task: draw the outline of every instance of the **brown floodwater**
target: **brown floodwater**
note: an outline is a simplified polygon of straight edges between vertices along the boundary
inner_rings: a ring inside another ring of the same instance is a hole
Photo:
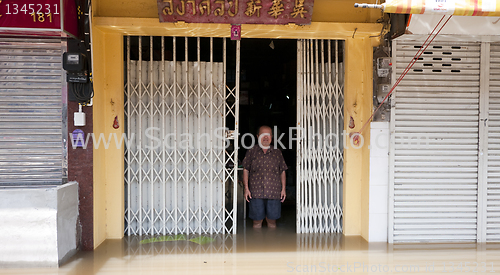
[[[384,243],[369,243],[359,236],[344,236],[340,234],[296,234],[294,217],[278,220],[278,228],[274,229],[263,228],[259,230],[251,229],[251,221],[241,222],[236,235],[208,235],[201,239],[196,235],[178,235],[178,240],[168,240],[164,237],[158,237],[153,243],[150,236],[139,237],[135,236],[126,237],[120,240],[107,240],[92,252],[80,252],[59,268],[50,268],[0,269],[0,274],[68,274],[72,275],[87,274],[273,274],[437,274],[479,273],[484,274],[500,274],[500,244],[453,243],[447,244],[403,244],[391,245]],[[206,242],[193,242],[200,239]]]

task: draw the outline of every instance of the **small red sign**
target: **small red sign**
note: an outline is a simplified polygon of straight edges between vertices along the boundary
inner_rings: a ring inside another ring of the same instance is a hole
[[[231,40],[241,40],[241,25],[232,25],[231,28]]]
[[[311,23],[314,0],[186,0],[157,0],[159,16],[160,22],[172,22],[183,21],[187,23],[218,23],[241,24],[285,24],[294,23],[300,25],[307,25]]]

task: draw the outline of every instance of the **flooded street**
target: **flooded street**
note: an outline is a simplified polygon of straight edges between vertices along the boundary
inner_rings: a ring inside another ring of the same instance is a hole
[[[340,234],[295,234],[295,227],[285,220],[278,223],[279,228],[272,230],[265,227],[260,230],[253,230],[250,224],[241,224],[237,235],[214,235],[201,238],[197,235],[179,235],[175,238],[127,237],[121,240],[107,240],[93,252],[80,252],[68,262],[58,269],[52,268],[24,269],[0,269],[0,274],[67,274],[71,275],[108,274],[300,274],[304,273],[315,274],[337,274],[341,273],[358,274],[425,274],[488,273],[500,272],[500,244],[477,245],[473,243],[469,244],[406,244],[390,245],[383,243],[369,244],[359,236],[347,237]]]

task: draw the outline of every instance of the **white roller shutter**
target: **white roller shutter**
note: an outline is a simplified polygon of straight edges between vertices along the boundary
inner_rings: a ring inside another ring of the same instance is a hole
[[[0,185],[62,184],[63,175],[63,118],[62,114],[67,111],[63,109],[62,90],[63,77],[62,72],[62,48],[61,39],[38,39],[0,38]]]
[[[491,44],[490,49],[489,100],[488,136],[488,171],[486,217],[486,242],[500,242],[500,44]]]
[[[391,133],[391,177],[389,242],[432,242],[476,241],[478,160],[480,43],[466,43],[438,42],[434,41],[427,49],[396,89],[392,100]],[[393,80],[397,79],[423,43],[423,41],[395,41],[393,45]]]

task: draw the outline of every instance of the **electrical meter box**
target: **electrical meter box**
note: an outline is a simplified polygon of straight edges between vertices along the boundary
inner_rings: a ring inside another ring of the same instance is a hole
[[[377,58],[377,73],[378,77],[384,78],[389,76],[391,70],[392,64],[391,58],[389,57],[381,57]]]
[[[391,86],[388,84],[379,84],[377,88],[377,99],[379,103],[381,103],[385,97],[386,97],[390,90]]]
[[[73,53],[65,52],[63,55],[63,67],[66,71],[75,72],[79,72],[84,71],[86,70],[86,66],[85,55],[81,53]]]
[[[67,72],[67,82],[76,83],[88,83],[88,75],[86,61],[86,56],[81,53],[75,53],[65,52],[63,55],[63,67]]]

